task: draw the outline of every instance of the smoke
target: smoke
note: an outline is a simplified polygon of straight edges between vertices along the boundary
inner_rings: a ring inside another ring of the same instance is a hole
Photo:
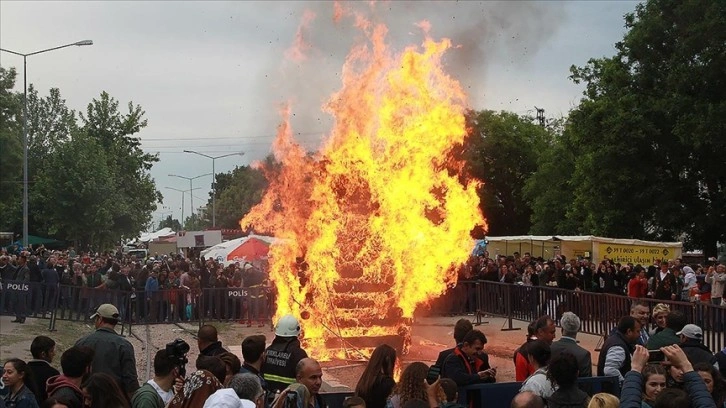
[[[518,1],[510,2],[463,2],[389,1],[375,3],[358,1],[337,3],[326,2],[290,3],[290,14],[297,17],[300,25],[294,37],[289,39],[288,58],[281,54],[278,64],[267,71],[277,73],[260,82],[260,103],[268,105],[272,114],[282,102],[291,102],[291,123],[297,139],[309,150],[316,148],[323,134],[331,125],[331,118],[320,109],[330,95],[341,87],[341,67],[351,47],[363,38],[354,14],[359,13],[374,23],[382,22],[389,28],[387,39],[396,51],[410,45],[419,45],[423,42],[422,21],[430,23],[430,35],[435,39],[450,38],[455,48],[448,51],[445,61],[447,71],[461,82],[468,95],[470,107],[477,109],[482,108],[486,100],[487,83],[497,79],[488,77],[488,68],[496,64],[515,65],[526,63],[555,33],[565,18],[563,4],[553,2]]]

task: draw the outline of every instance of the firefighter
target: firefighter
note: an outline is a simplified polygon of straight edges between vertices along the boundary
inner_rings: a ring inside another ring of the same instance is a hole
[[[278,390],[281,391],[291,384],[296,382],[296,367],[299,361],[308,357],[307,353],[302,348],[298,337],[300,334],[301,328],[297,319],[293,316],[289,314],[281,317],[275,328],[275,338],[267,349],[264,363],[262,367],[263,376],[268,386],[268,390],[274,392]]]

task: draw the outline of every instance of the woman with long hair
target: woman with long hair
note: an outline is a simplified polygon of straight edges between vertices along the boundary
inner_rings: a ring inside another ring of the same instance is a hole
[[[660,364],[649,364],[642,370],[643,382],[643,393],[642,397],[641,408],[650,408],[655,405],[655,401],[660,392],[666,388],[666,379],[667,377],[665,368]]]
[[[726,408],[726,382],[718,369],[717,369],[712,365],[708,363],[698,363],[694,365],[694,370],[700,375],[704,382],[715,403],[717,408]]]
[[[419,400],[428,401],[426,386],[424,384],[428,373],[429,367],[425,364],[421,362],[414,362],[404,369],[399,382],[395,387],[393,393],[386,403],[386,408],[401,408],[407,401],[414,400]]]
[[[129,408],[130,404],[126,395],[121,389],[115,378],[108,374],[104,373],[93,373],[81,386],[84,398],[84,406],[91,408]]]
[[[8,408],[38,408],[38,403],[36,398],[35,387],[31,371],[25,361],[17,358],[11,358],[5,362],[3,369],[2,380],[3,384],[9,390],[4,399],[4,406]]]
[[[396,352],[394,348],[383,343],[374,349],[369,362],[361,376],[355,388],[355,395],[361,397],[366,403],[366,408],[385,408],[387,400],[396,384],[393,377],[396,360]]]

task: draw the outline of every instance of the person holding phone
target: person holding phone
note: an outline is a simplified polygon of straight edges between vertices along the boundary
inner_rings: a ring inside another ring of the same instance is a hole
[[[464,337],[462,343],[455,348],[453,353],[448,357],[444,363],[441,375],[444,378],[449,378],[455,381],[457,386],[461,387],[472,384],[481,383],[491,383],[496,382],[496,369],[489,366],[487,353],[483,353],[484,346],[487,342],[486,336],[481,331],[474,329],[467,333]]]

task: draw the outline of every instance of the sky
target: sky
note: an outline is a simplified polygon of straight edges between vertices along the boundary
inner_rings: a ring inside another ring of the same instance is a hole
[[[244,152],[215,160],[216,173],[260,160],[269,154],[279,121],[280,104],[290,102],[295,138],[310,151],[320,145],[331,125],[331,118],[319,108],[341,85],[341,69],[348,51],[361,37],[349,18],[333,23],[333,2],[279,1],[218,2],[126,1],[0,1],[0,48],[26,53],[88,39],[94,46],[72,47],[28,57],[28,79],[44,97],[52,87],[58,88],[71,109],[82,110],[105,90],[124,107],[131,101],[145,109],[148,126],[138,133],[145,151],[160,154],[151,174],[165,199],[154,215],[155,222],[168,215],[181,219],[182,193],[169,189],[189,190],[189,181],[169,174],[194,177],[193,205],[197,208],[207,201],[212,184],[212,160],[182,152],[189,149],[213,156]],[[484,1],[383,1],[346,3],[347,7],[366,13],[373,21],[385,23],[389,29],[388,40],[394,50],[421,45],[423,38],[417,22],[430,21],[432,38],[450,38],[455,46],[446,55],[447,71],[464,85],[470,108],[514,111],[519,114],[535,115],[535,107],[544,108],[548,119],[564,116],[577,105],[583,89],[568,79],[570,65],[584,65],[589,59],[613,55],[625,31],[623,16],[635,9],[636,1],[518,1],[506,2]],[[306,45],[304,60],[286,59],[299,31]],[[22,74],[22,58],[1,52],[0,66],[17,68]],[[188,193],[185,199],[185,217],[191,212]],[[18,76],[16,89],[22,92],[22,75]],[[309,24],[300,28],[305,15]]]

